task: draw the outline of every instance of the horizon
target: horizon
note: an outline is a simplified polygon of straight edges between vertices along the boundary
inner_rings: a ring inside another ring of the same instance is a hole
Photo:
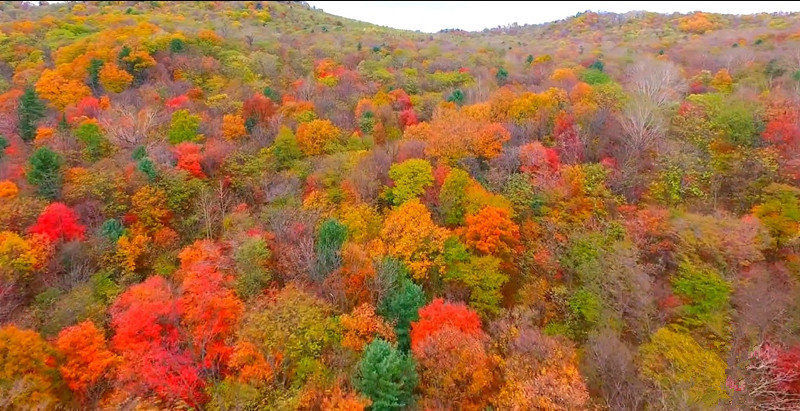
[[[386,1],[364,2],[332,1],[307,1],[309,5],[328,14],[396,29],[432,33],[450,29],[457,29],[476,32],[505,26],[546,24],[569,18],[584,12],[610,13],[651,12],[664,14],[702,12],[732,15],[742,15],[766,13],[785,13],[800,12],[800,2],[783,1],[760,3],[751,2],[677,1],[660,2],[646,1],[592,2],[588,1],[570,2],[535,1],[531,2],[491,1],[461,2],[435,1]],[[452,4],[457,4],[459,8],[452,8]]]

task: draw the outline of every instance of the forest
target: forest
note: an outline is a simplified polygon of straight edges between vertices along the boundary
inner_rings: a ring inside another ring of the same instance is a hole
[[[475,32],[453,29],[431,34],[398,30],[330,15],[301,2],[4,2],[0,2],[0,409],[406,410],[593,410],[800,409],[800,13],[742,15],[587,12],[542,25],[511,25]]]

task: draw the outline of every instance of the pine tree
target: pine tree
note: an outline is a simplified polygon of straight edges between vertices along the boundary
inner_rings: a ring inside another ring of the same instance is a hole
[[[36,93],[33,87],[27,86],[19,101],[18,111],[19,121],[18,125],[20,137],[26,141],[32,140],[36,134],[36,123],[44,117],[45,106]]]
[[[39,194],[47,198],[53,199],[57,197],[59,193],[61,185],[61,172],[62,159],[58,154],[45,147],[42,147],[32,154],[29,160],[29,168],[27,174],[27,179],[29,183],[37,186]]]
[[[381,339],[375,339],[367,347],[357,369],[354,379],[354,384],[357,389],[372,400],[372,410],[402,409],[410,406],[413,399],[413,390],[417,383],[417,376],[413,359],[387,342]]]

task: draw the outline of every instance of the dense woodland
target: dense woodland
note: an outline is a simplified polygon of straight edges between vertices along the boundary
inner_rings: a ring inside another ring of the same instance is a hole
[[[395,30],[328,15],[300,2],[150,2],[0,3],[0,409],[472,409],[476,410],[677,409],[800,409],[800,14],[718,15],[699,12],[687,15],[583,13],[558,22],[469,32],[449,30],[433,34]]]

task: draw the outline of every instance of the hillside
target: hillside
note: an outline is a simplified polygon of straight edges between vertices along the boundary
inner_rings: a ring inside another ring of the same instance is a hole
[[[800,409],[800,13],[748,15],[625,13],[587,13],[541,25],[499,27],[482,31],[407,32],[330,15],[298,2],[65,2],[44,5],[0,1],[0,409],[565,409]]]

